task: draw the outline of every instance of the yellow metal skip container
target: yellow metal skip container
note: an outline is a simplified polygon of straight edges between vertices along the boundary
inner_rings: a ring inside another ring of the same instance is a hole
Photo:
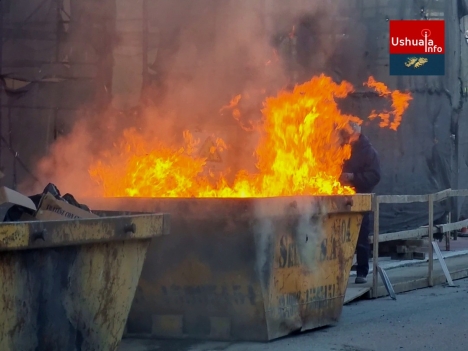
[[[127,325],[129,334],[158,337],[191,338],[218,340],[249,340],[266,341],[281,337],[295,331],[312,329],[335,323],[340,316],[363,213],[371,210],[371,194],[349,196],[260,198],[238,199],[106,199],[88,201],[99,208],[128,209],[143,211],[167,212],[171,214],[171,235],[155,239],[149,249]]]
[[[152,238],[167,232],[169,217],[161,214],[147,214],[91,219],[21,222],[0,224],[0,351],[115,351],[121,339],[142,268],[148,246]]]

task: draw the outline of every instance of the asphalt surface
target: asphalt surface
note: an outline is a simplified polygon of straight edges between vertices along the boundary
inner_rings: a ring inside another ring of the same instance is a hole
[[[468,350],[468,278],[454,282],[458,286],[454,288],[439,286],[397,295],[396,302],[387,297],[375,300],[363,300],[344,306],[343,313],[340,322],[335,326],[287,337],[267,343],[228,343],[145,340],[124,340],[119,351],[303,351],[384,351],[407,350],[464,351]]]

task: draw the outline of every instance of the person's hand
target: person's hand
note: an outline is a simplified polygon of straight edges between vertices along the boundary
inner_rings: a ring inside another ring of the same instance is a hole
[[[342,173],[339,179],[340,183],[344,184],[345,185],[350,185],[350,184],[354,179],[354,174],[352,173]]]

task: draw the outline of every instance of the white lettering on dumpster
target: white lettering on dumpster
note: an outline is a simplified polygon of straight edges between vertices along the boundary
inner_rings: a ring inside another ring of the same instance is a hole
[[[346,219],[342,218],[338,218],[336,219],[335,219],[332,226],[333,234],[340,237],[342,243],[346,243],[351,241],[350,226],[351,228],[351,218]]]
[[[335,303],[335,299],[340,298],[340,293],[337,284],[329,284],[312,288],[305,290],[278,296],[278,309],[276,310],[278,315],[283,318],[288,318],[293,317],[300,313],[300,310],[316,310],[318,314],[319,311],[333,307]]]
[[[338,218],[333,221],[332,227],[332,233],[331,237],[324,239],[321,244],[320,249],[320,256],[319,260],[322,262],[325,261],[329,261],[338,259],[339,246],[347,243],[351,242],[351,218],[346,219],[342,218]]]
[[[280,268],[286,268],[297,267],[301,265],[301,260],[299,252],[297,245],[290,236],[282,236],[279,243],[279,259],[278,263]]]

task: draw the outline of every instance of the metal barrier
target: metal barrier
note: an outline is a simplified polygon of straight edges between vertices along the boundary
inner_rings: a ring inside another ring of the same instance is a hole
[[[448,189],[437,193],[425,195],[373,195],[374,228],[374,233],[371,239],[373,246],[373,284],[372,282],[373,295],[375,298],[378,286],[378,276],[377,271],[381,273],[382,277],[386,276],[385,271],[379,266],[378,261],[379,243],[395,240],[420,239],[424,237],[428,237],[430,242],[428,260],[428,285],[433,287],[433,272],[434,252],[436,253],[450,287],[454,285],[438,245],[434,242],[433,237],[434,233],[447,233],[468,226],[468,220],[464,220],[452,223],[437,225],[433,226],[434,218],[434,202],[445,200],[454,197],[468,196],[468,189],[456,190]],[[428,225],[420,228],[383,234],[379,235],[380,204],[401,204],[418,203],[428,202]],[[446,247],[450,248],[450,235],[446,235]],[[391,283],[390,290],[388,286],[389,281],[384,282],[391,296]]]

